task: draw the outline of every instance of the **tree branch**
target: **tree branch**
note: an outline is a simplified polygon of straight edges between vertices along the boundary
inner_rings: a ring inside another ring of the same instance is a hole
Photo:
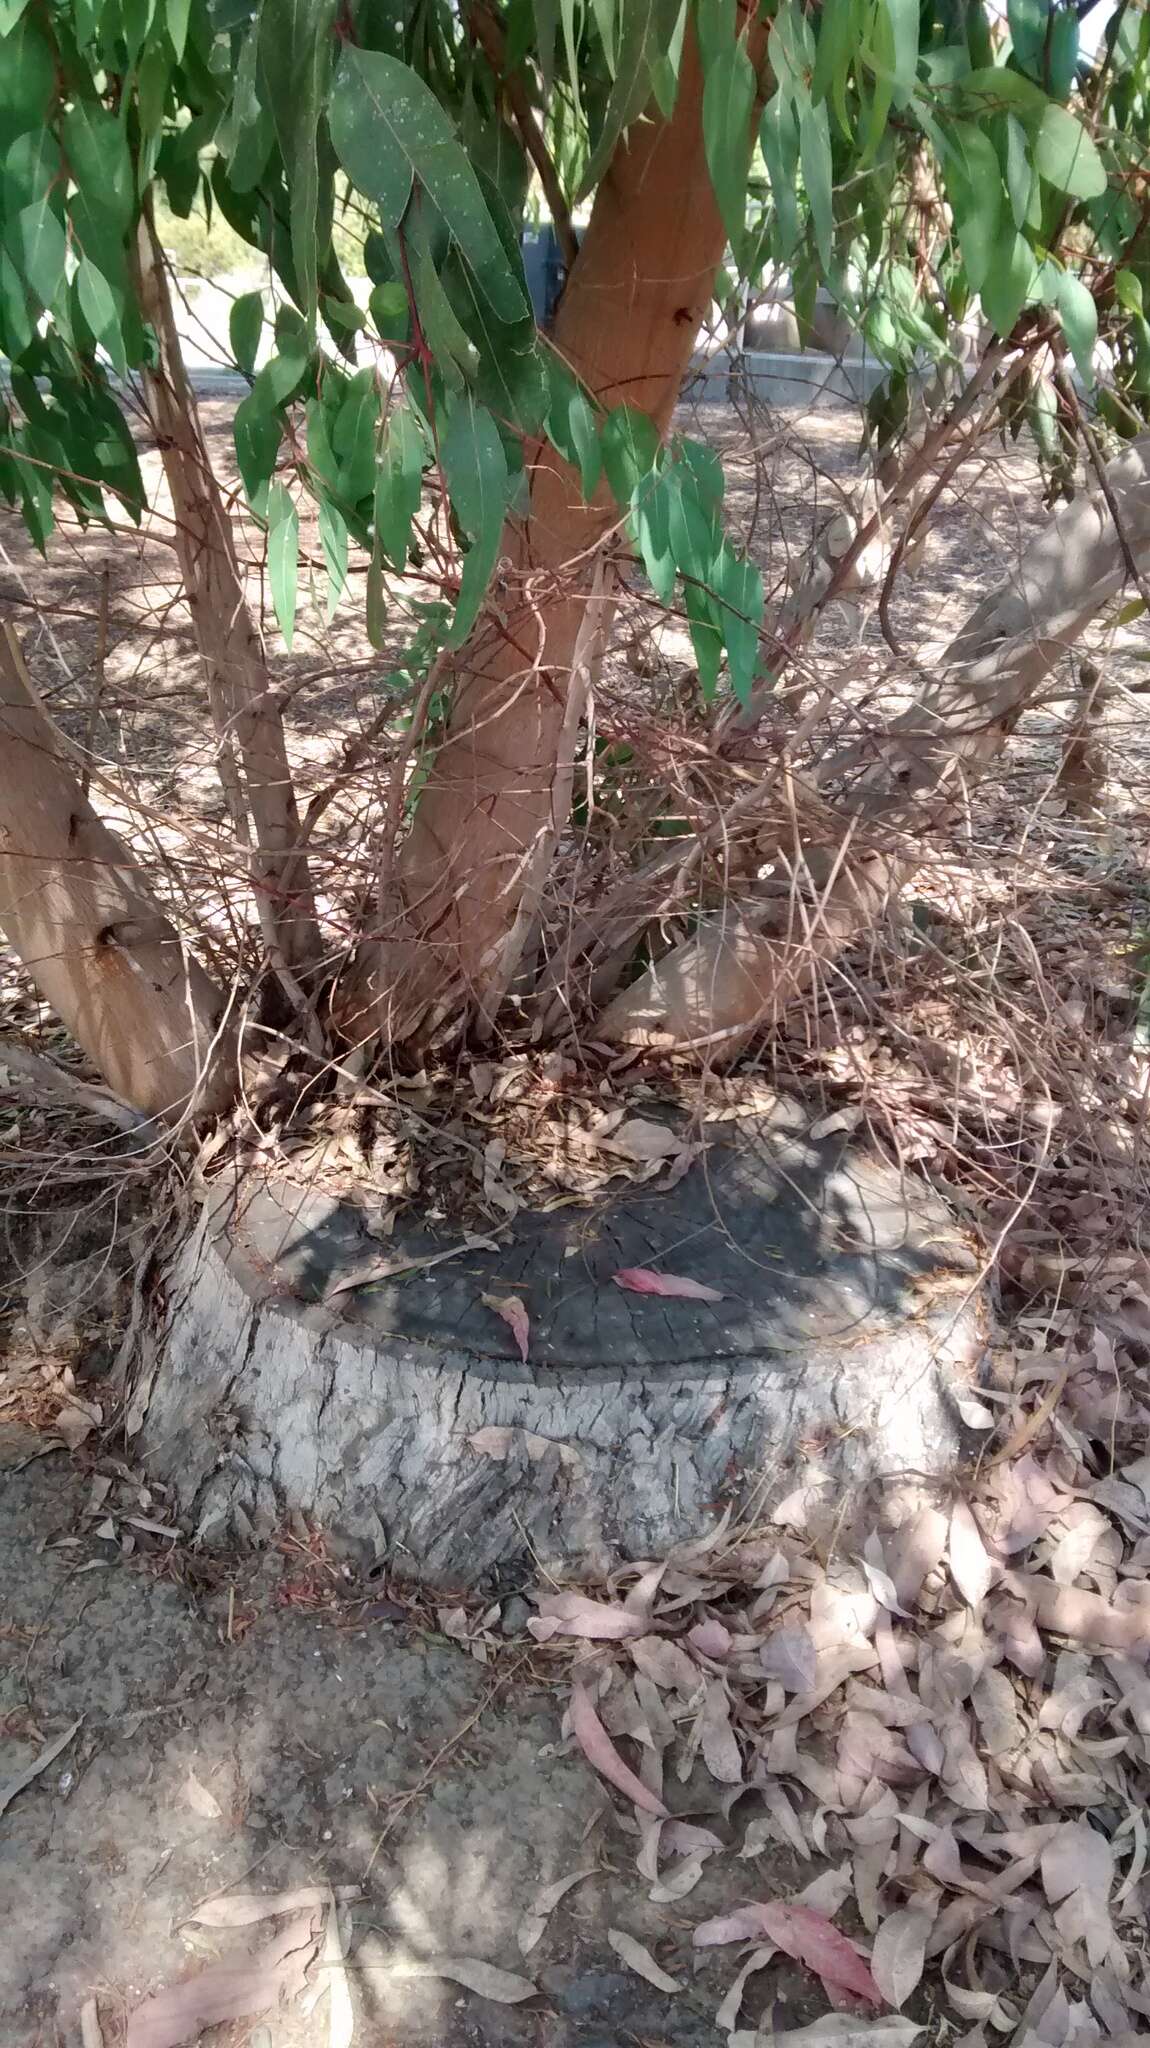
[[[578,254],[578,244],[567,203],[554,162],[520,76],[505,71],[506,47],[503,27],[484,0],[476,0],[467,13],[471,32],[482,48],[501,86],[525,149],[537,171],[567,268],[572,269]]]
[[[123,1132],[136,1132],[149,1121],[143,1114],[102,1088],[85,1082],[46,1056],[34,1052],[6,1034],[0,1037],[0,1062],[11,1074],[31,1083],[39,1089],[62,1098],[75,1106],[112,1123]]]

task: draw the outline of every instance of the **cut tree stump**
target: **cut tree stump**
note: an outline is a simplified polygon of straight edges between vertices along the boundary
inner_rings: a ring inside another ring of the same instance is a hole
[[[757,1520],[804,1476],[824,1483],[839,1513],[874,1480],[951,1473],[974,1445],[958,1409],[976,1379],[985,1319],[976,1254],[936,1194],[785,1100],[771,1114],[714,1124],[706,1152],[674,1189],[628,1189],[595,1205],[521,1215],[500,1230],[501,1245],[348,1288],[356,1271],[448,1250],[463,1233],[415,1228],[388,1242],[370,1235],[355,1204],[288,1182],[250,1176],[214,1193],[167,1272],[162,1304],[133,1388],[128,1421],[149,1471],[167,1484],[201,1543],[265,1534],[287,1511],[300,1509],[392,1569],[443,1587],[503,1587],[540,1567],[589,1571],[705,1536],[725,1510]],[[716,1303],[624,1292],[612,1276],[635,1265],[693,1278],[721,1292]],[[531,1318],[528,1362],[485,1296],[520,1296]]]

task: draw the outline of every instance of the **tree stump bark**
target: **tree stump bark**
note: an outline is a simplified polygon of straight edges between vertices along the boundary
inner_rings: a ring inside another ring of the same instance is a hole
[[[331,1293],[366,1265],[441,1252],[461,1237],[412,1229],[401,1246],[370,1237],[354,1205],[280,1179],[248,1177],[216,1191],[168,1269],[158,1317],[133,1390],[129,1416],[148,1470],[167,1483],[202,1543],[263,1534],[294,1507],[397,1571],[443,1587],[504,1586],[538,1569],[593,1570],[707,1534],[724,1510],[757,1519],[803,1474],[825,1479],[839,1504],[880,1477],[947,1474],[972,1447],[957,1402],[976,1378],[984,1318],[974,1252],[936,1194],[837,1133],[823,1133],[795,1101],[780,1101],[771,1114],[710,1126],[706,1153],[678,1185],[514,1219],[502,1245]],[[624,1292],[612,1276],[636,1265],[691,1277],[721,1292],[717,1303]],[[531,1318],[528,1362],[484,1296],[520,1296]]]

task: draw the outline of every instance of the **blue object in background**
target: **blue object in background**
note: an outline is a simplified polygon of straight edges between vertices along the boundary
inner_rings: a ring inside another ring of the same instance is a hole
[[[537,324],[543,328],[549,324],[566,280],[566,270],[557,236],[549,222],[536,229],[525,229],[521,237],[521,246],[528,289]]]

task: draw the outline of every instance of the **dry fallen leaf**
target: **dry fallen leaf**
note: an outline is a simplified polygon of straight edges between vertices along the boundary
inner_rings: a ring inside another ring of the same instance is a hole
[[[984,1600],[992,1582],[994,1568],[969,1505],[962,1499],[955,1503],[951,1514],[948,1550],[948,1565],[957,1590],[968,1606],[977,1610]]]
[[[524,1916],[517,1931],[517,1944],[522,1955],[526,1956],[536,1947],[544,1932],[550,1915],[565,1895],[577,1885],[596,1873],[595,1867],[591,1867],[568,1875],[540,1889]]]
[[[76,1720],[60,1735],[47,1744],[33,1760],[0,1785],[0,1816],[4,1813],[15,1797],[51,1765],[73,1739],[82,1724],[81,1717]]]
[[[923,1894],[915,1903],[891,1915],[881,1923],[872,1945],[871,1972],[880,1993],[887,2003],[895,2009],[901,2008],[918,1985],[923,1971],[927,1940],[938,1912],[939,1894]]]
[[[744,1991],[748,1978],[769,1963],[777,1952],[772,1944],[755,1949],[740,1969],[716,2013],[716,2026],[720,2031],[730,2033],[736,2028]]]
[[[909,2048],[925,2030],[923,2025],[892,2016],[867,2020],[845,2013],[831,2013],[804,2027],[771,2033],[770,2048]],[[765,2048],[759,2035],[734,2034],[728,2048]]]
[[[511,1330],[523,1362],[527,1363],[529,1350],[530,1322],[529,1314],[522,1300],[517,1295],[495,1296],[484,1293],[481,1297],[482,1302],[503,1320]]]
[[[711,1774],[721,1784],[739,1785],[743,1779],[742,1763],[739,1745],[731,1727],[728,1700],[722,1680],[715,1680],[708,1685],[702,1710],[701,1745],[704,1759]]]
[[[184,1786],[184,1795],[189,1805],[196,1814],[205,1819],[216,1820],[222,1818],[222,1809],[217,1799],[198,1779],[190,1768]]]
[[[227,1893],[203,1902],[185,1917],[187,1924],[218,1928],[234,1928],[254,1924],[265,1918],[279,1917],[325,1907],[330,1889],[325,1886],[307,1886],[284,1892],[263,1894]],[[334,1886],[334,1897],[340,1901],[356,1901],[362,1896],[358,1885]]]
[[[458,1984],[480,1996],[502,2004],[517,2004],[538,1994],[538,1987],[533,1981],[479,1959],[447,1955],[387,1964],[388,1974],[398,1978],[439,1977]]]
[[[557,1636],[567,1636],[590,1640],[626,1640],[643,1634],[647,1626],[646,1619],[616,1604],[596,1601],[574,1591],[566,1591],[544,1596],[539,1601],[540,1615],[528,1621],[527,1628],[537,1641],[546,1642]]]
[[[660,1273],[639,1266],[618,1270],[612,1277],[616,1285],[625,1291],[671,1298],[679,1298],[710,1302],[723,1300],[722,1293],[689,1277]]]
[[[653,1903],[664,1904],[674,1902],[688,1895],[700,1879],[706,1859],[712,1852],[708,1849],[701,1849],[683,1857],[678,1863],[669,1867],[649,1891],[648,1897]]]
[[[825,1984],[877,2005],[883,2001],[866,1959],[825,1915],[809,1907],[779,1902],[770,1902],[745,1908],[695,1929],[694,1942],[699,1946],[762,1935],[824,1980]]]
[[[318,1950],[314,1919],[310,1914],[291,1921],[261,1953],[240,1963],[219,1963],[165,1988],[137,2006],[128,2019],[125,2048],[182,2048],[182,2044],[195,2041],[206,2028],[263,2012],[303,1992],[307,1970]]]
[[[595,1140],[604,1149],[642,1164],[676,1158],[684,1149],[682,1139],[667,1126],[647,1119],[635,1117],[625,1120],[606,1136]]]
[[[680,1982],[661,1969],[647,1948],[624,1931],[613,1928],[607,1931],[607,1943],[626,1965],[656,1988],[672,1994],[682,1989]]]
[[[576,1682],[572,1692],[571,1723],[576,1739],[592,1766],[645,1812],[668,1818],[668,1810],[662,1800],[649,1790],[623,1760],[613,1746],[585,1689]]]
[[[810,1691],[815,1685],[818,1661],[818,1653],[809,1628],[800,1623],[775,1628],[760,1652],[761,1667],[768,1676],[777,1678],[786,1691],[802,1694]]]
[[[433,1254],[398,1254],[390,1259],[368,1261],[343,1273],[327,1287],[324,1298],[327,1303],[358,1287],[367,1286],[417,1270],[427,1269],[475,1250],[499,1251],[496,1240],[467,1232],[462,1243]]]

